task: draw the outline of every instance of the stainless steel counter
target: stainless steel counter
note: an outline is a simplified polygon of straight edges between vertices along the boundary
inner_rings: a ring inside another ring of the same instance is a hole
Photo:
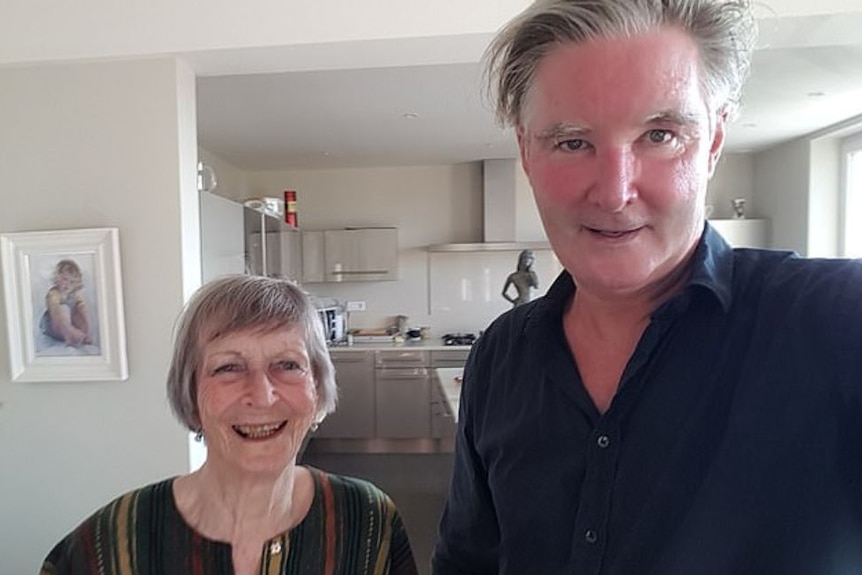
[[[393,342],[357,342],[350,345],[331,345],[329,348],[330,352],[351,351],[351,350],[362,351],[366,351],[410,349],[436,351],[437,350],[469,350],[471,346],[443,345],[438,337],[430,340],[406,341],[401,343]]]

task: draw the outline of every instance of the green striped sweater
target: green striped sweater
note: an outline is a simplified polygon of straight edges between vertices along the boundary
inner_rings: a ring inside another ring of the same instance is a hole
[[[233,575],[231,547],[228,543],[209,540],[192,530],[181,517],[172,494],[172,478],[125,494],[97,511],[53,548],[43,564],[39,575]],[[262,549],[261,574],[270,575],[416,575],[417,570],[405,529],[399,514],[390,498],[368,481],[330,474],[309,467],[315,482],[315,493],[309,513],[295,528],[266,542]]]

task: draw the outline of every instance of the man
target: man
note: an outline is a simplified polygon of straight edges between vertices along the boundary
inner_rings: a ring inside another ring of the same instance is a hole
[[[515,127],[521,155],[550,242],[565,270],[543,298],[513,309],[496,320],[474,346],[465,371],[453,479],[433,561],[435,574],[572,575],[829,574],[862,573],[862,264],[857,261],[805,260],[781,251],[733,250],[704,221],[706,186],[718,163],[728,120],[745,79],[754,39],[754,22],[746,0],[539,0],[501,33],[489,52],[500,116]]]

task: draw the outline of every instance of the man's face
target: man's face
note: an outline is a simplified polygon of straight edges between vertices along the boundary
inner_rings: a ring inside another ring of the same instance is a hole
[[[667,28],[628,38],[601,39],[582,44],[566,44],[553,48],[541,61],[517,131],[523,166],[533,189],[547,235],[563,266],[572,274],[579,289],[602,299],[643,295],[656,298],[691,253],[702,231],[707,181],[714,171],[723,140],[724,117],[710,110],[699,85],[700,64],[697,46],[685,32]]]

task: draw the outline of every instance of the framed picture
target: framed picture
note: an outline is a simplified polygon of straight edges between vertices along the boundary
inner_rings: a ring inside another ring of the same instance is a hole
[[[0,241],[10,357],[11,377],[13,381],[76,381],[125,380],[128,376],[119,249],[118,228],[100,228],[1,234]]]

